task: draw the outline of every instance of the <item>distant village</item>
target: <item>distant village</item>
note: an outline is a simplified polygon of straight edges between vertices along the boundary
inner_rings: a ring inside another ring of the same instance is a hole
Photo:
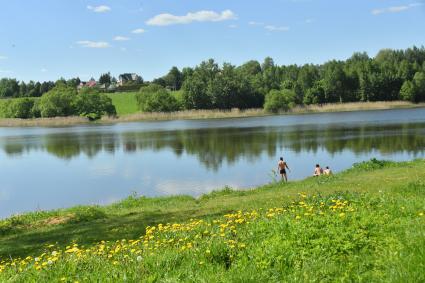
[[[114,78],[110,79],[110,83],[101,83],[93,78],[92,78],[88,81],[81,81],[77,88],[80,89],[84,87],[94,88],[95,87],[101,90],[108,92],[113,92],[120,88],[127,86],[133,86],[138,87],[143,81],[142,77],[134,73],[126,73],[119,75],[118,80]]]

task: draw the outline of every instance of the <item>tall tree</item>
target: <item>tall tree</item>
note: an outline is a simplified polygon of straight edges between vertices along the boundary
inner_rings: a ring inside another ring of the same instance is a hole
[[[100,85],[101,84],[109,84],[107,85],[111,84],[112,76],[111,78],[110,72],[102,74],[101,74],[98,81]]]

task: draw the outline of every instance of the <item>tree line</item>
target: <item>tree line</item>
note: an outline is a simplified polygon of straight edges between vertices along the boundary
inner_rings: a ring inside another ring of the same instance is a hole
[[[262,63],[252,60],[238,66],[226,62],[220,66],[212,59],[202,62],[194,68],[187,67],[180,70],[175,66],[165,75],[150,82],[144,82],[141,77],[134,85],[138,88],[142,86],[136,97],[140,110],[150,112],[158,111],[165,112],[189,109],[233,109],[262,108],[273,112],[284,111],[296,105],[303,105],[331,103],[404,100],[416,103],[425,101],[425,48],[421,46],[402,50],[382,49],[374,58],[365,53],[356,52],[346,60],[332,60],[322,64],[288,65],[278,66],[271,57],[266,57]],[[43,97],[52,92],[58,93],[58,90],[77,94],[77,87],[81,82],[79,78],[67,80],[62,78],[55,82],[19,82],[15,79],[2,78],[0,82],[0,98],[17,97]],[[9,113],[10,117],[30,116],[35,117],[39,116],[46,117],[55,111],[39,111],[33,108],[33,112],[24,111],[18,115]],[[109,72],[100,75],[99,84],[108,84],[116,81]],[[57,116],[67,116],[70,112],[65,110],[57,112]],[[28,99],[18,102],[26,107],[31,104]],[[5,103],[17,112],[21,110],[18,104],[15,108]],[[99,93],[93,90],[86,93]],[[94,111],[98,113],[112,111]],[[79,111],[71,111],[75,114]]]
[[[95,120],[100,118],[104,115],[116,115],[116,110],[111,99],[106,94],[100,93],[97,89],[91,88],[82,88],[78,93],[76,87],[70,86],[64,83],[59,83],[41,97],[21,97],[7,100],[0,105],[0,114],[6,118],[20,118],[24,119],[31,118],[69,116],[79,116],[86,117],[91,120]]]
[[[312,64],[279,66],[275,64],[272,58],[268,57],[261,63],[254,60],[246,62],[240,66],[235,66],[225,62],[221,67],[212,59],[203,62],[194,68],[183,68],[181,72],[177,67],[173,67],[165,76],[156,79],[151,82],[171,90],[181,90],[182,95],[176,97],[180,103],[179,107],[185,109],[209,109],[254,108],[263,107],[267,110],[272,111],[286,110],[296,104],[302,105],[345,102],[370,101],[383,101],[402,100],[416,102],[425,101],[425,47],[420,48],[414,47],[403,50],[382,49],[374,58],[369,57],[367,53],[356,52],[348,59],[344,61],[333,60],[317,65]]]

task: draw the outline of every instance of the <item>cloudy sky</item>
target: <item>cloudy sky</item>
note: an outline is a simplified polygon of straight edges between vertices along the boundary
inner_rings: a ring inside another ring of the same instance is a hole
[[[183,67],[196,65],[203,60],[213,58],[220,62],[240,64],[251,59],[263,60],[267,56],[272,56],[277,64],[322,63],[331,59],[345,59],[356,51],[366,51],[373,57],[380,48],[406,48],[415,45],[420,46],[425,44],[425,1],[420,0],[221,0],[15,0],[1,1],[0,16],[0,77],[12,77],[22,80],[55,80],[60,77],[98,78],[99,74],[108,71],[115,75],[125,72],[135,72],[142,75],[147,81],[164,74],[173,66]]]

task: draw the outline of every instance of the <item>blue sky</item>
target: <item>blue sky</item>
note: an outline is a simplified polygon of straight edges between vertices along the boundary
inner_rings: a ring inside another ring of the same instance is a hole
[[[22,80],[55,80],[60,77],[70,78],[78,75],[81,79],[98,78],[100,74],[109,71],[116,76],[124,72],[136,72],[148,80],[164,75],[173,65],[179,67],[194,66],[209,58],[238,65],[251,59],[262,61],[266,56],[271,56],[277,64],[323,63],[331,59],[347,59],[354,51],[367,51],[372,57],[382,48],[402,48],[425,45],[425,0],[264,0],[260,1],[240,0],[62,0],[2,0],[0,11],[0,77],[12,77]]]

